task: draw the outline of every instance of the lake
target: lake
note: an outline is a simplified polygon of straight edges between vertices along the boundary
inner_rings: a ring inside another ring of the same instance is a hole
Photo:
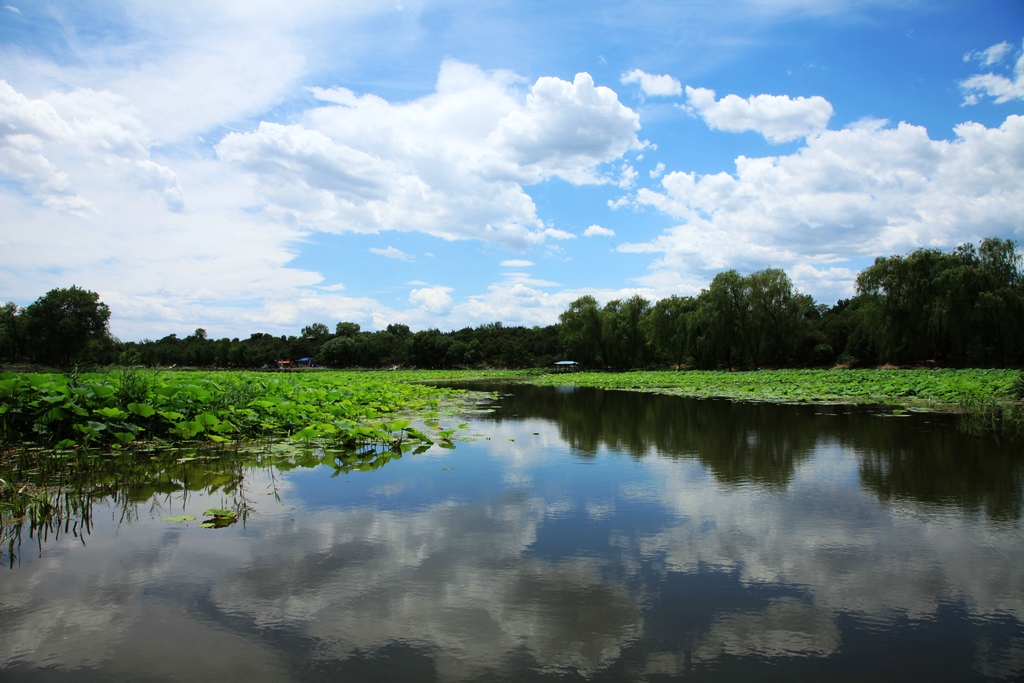
[[[436,446],[423,453],[311,467],[322,453],[284,460],[186,457],[151,482],[135,474],[106,485],[54,523],[29,530],[0,567],[0,679],[7,681],[327,681],[784,681],[1021,680],[1024,676],[1024,531],[1021,520],[1024,464],[1019,445],[961,434],[947,417],[842,406],[748,404],[589,389],[478,385],[502,393],[492,411],[442,419],[439,428],[462,426],[454,449]],[[232,508],[239,519],[220,528],[201,528],[207,508]],[[197,516],[192,522],[162,521],[177,514]]]

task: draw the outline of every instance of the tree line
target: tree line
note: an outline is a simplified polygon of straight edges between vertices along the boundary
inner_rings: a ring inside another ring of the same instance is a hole
[[[932,361],[949,366],[1018,366],[1024,363],[1024,268],[1015,241],[987,238],[978,245],[964,244],[949,252],[921,248],[905,256],[879,257],[856,277],[856,295],[828,307],[799,292],[782,269],[767,269],[744,276],[732,269],[721,273],[697,296],[672,296],[652,302],[638,295],[601,304],[592,296],[579,297],[560,315],[558,324],[544,327],[505,326],[499,322],[447,332],[431,329],[414,332],[401,323],[371,333],[352,322],[338,322],[333,331],[324,323],[312,323],[292,337],[255,333],[247,339],[210,339],[202,328],[183,338],[172,334],[155,341],[119,342],[107,330],[110,312],[95,293],[76,288],[52,290],[24,310],[10,302],[0,309],[0,359],[9,362],[26,361],[65,367],[77,362],[130,365],[259,368],[276,366],[277,360],[309,358],[322,367],[391,367],[448,368],[471,367],[546,367],[561,359],[576,360],[582,367],[618,369],[658,367],[733,368],[898,364]]]
[[[770,268],[743,277],[735,269],[719,273],[698,296],[672,296],[652,303],[639,296],[607,302],[602,308],[592,296],[580,297],[560,317],[560,336],[568,353],[581,363],[595,367],[687,366],[704,369],[831,365],[835,363],[902,364],[929,361],[952,366],[1016,366],[1024,363],[1024,274],[1021,256],[1014,241],[987,238],[978,245],[964,244],[949,252],[921,248],[906,256],[879,257],[856,277],[856,295],[828,307],[797,291],[784,271]]]

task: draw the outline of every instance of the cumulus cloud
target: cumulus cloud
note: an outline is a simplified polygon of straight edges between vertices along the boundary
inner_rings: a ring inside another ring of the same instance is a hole
[[[501,262],[501,267],[514,268],[525,268],[534,266],[534,263],[532,261],[524,260],[519,260],[513,259],[511,260],[506,260]]]
[[[949,248],[964,240],[1020,231],[1019,207],[1024,205],[1024,117],[1010,115],[998,129],[968,122],[955,127],[955,141],[931,140],[924,128],[903,123],[891,128],[876,122],[814,136],[794,155],[736,159],[736,173],[703,174],[674,172],[663,177],[661,192],[639,189],[635,200],[682,221],[650,242],[619,245],[621,252],[662,254],[652,272],[706,272],[730,268],[753,270],[769,266],[788,268],[809,263],[795,274],[798,286],[833,284],[824,294],[842,296],[849,292],[853,272],[838,262],[906,251],[924,245]]]
[[[405,261],[411,261],[416,260],[411,256],[392,246],[383,249],[379,248],[370,248],[369,252],[388,258]]]
[[[815,134],[825,130],[833,114],[833,108],[827,100],[819,96],[792,98],[788,96],[758,95],[744,99],[736,95],[728,95],[719,100],[715,100],[715,90],[686,86],[688,107],[697,113],[711,128],[731,132],[755,131],[773,143],[789,142]]]
[[[554,239],[563,240],[575,239],[577,235],[566,231],[552,228],[548,228],[543,231],[545,235]]]
[[[964,94],[964,105],[976,105],[983,96],[994,98],[995,102],[1001,104],[1016,100],[1024,100],[1024,49],[1013,66],[1012,75],[1006,76],[994,73],[976,74],[960,82],[960,86]],[[1012,51],[1012,46],[1005,42],[993,46],[979,53],[969,53],[964,59],[974,59],[986,66],[993,66],[1003,61]]]
[[[605,228],[599,225],[595,224],[588,227],[584,232],[584,236],[589,237],[600,236],[615,237],[615,232],[611,229]]]
[[[645,286],[629,286],[618,288],[563,288],[563,284],[519,271],[504,271],[498,279],[477,292],[468,294],[458,300],[453,297],[450,306],[427,310],[417,302],[425,296],[421,295],[410,309],[387,312],[389,316],[378,328],[394,322],[402,322],[415,329],[435,327],[444,330],[454,330],[500,320],[504,325],[545,326],[557,322],[559,315],[567,309],[572,301],[584,295],[591,295],[603,302],[615,299],[627,299],[635,294],[651,299],[657,294],[653,288]],[[430,285],[424,285],[424,289],[431,289]],[[447,293],[455,290],[445,288]]]
[[[641,91],[644,95],[657,96],[679,96],[682,92],[682,85],[678,80],[668,75],[657,75],[649,74],[639,69],[635,69],[621,76],[620,81],[625,84],[632,83],[639,84]]]
[[[83,195],[82,186],[98,181],[97,173],[116,182],[152,191],[163,198],[168,208],[180,212],[185,206],[177,175],[169,168],[150,159],[150,134],[124,100],[112,93],[81,89],[65,93],[51,92],[44,98],[32,99],[17,91],[6,81],[0,80],[0,175],[17,180],[27,194],[33,195],[55,210],[83,216],[95,213],[94,201]],[[87,164],[92,167],[77,177],[66,169],[81,168]]]
[[[430,313],[441,314],[445,313],[450,310],[453,301],[450,292],[454,291],[451,287],[438,286],[415,289],[410,292],[409,299],[410,303]]]
[[[451,60],[443,63],[433,95],[396,105],[374,96],[359,96],[347,89],[313,89],[314,96],[326,104],[309,112],[304,122],[288,125],[264,122],[253,132],[228,134],[217,147],[219,157],[252,176],[267,201],[266,210],[273,215],[294,214],[302,225],[329,232],[419,231],[445,239],[479,239],[521,249],[551,237],[565,240],[567,233],[544,228],[523,185],[557,177],[575,183],[605,182],[598,168],[640,145],[635,133],[639,127],[637,114],[620,103],[612,90],[596,86],[588,74],[578,74],[572,83],[549,77],[539,78],[525,95],[518,88],[521,79],[507,72],[485,72],[476,67]]]
[[[596,86],[590,74],[580,72],[571,83],[552,77],[539,77],[527,97],[525,105],[510,112],[498,123],[493,139],[537,181],[550,177],[558,177],[573,183],[582,184],[599,182],[593,171],[599,164],[619,158],[629,150],[643,147],[635,135],[640,127],[638,114],[620,103],[616,94],[609,88]]]
[[[633,166],[628,164],[623,164],[620,170],[620,178],[617,184],[619,188],[627,189],[633,187],[635,184],[638,174]]]

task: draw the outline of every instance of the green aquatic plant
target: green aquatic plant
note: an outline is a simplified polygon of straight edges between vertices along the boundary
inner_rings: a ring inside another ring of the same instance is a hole
[[[424,441],[424,435],[394,421],[419,412],[436,409],[440,402],[455,400],[461,392],[412,381],[412,376],[380,373],[330,372],[283,376],[251,372],[164,372],[145,375],[135,370],[124,370],[117,374],[88,374],[77,376],[13,373],[0,374],[0,446],[13,447],[23,443],[66,450],[71,448],[115,450],[145,445],[202,442],[216,444],[288,437],[299,441],[349,447],[365,443],[387,443],[397,447],[403,440]]]

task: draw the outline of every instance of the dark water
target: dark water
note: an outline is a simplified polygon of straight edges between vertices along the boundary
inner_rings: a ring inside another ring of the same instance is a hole
[[[369,472],[327,467],[212,466],[208,461],[186,461],[174,475],[97,495],[87,518],[33,532],[0,570],[0,680],[263,681],[477,681],[1024,680],[1024,532],[1021,515],[1024,462],[1018,445],[964,436],[938,416],[885,417],[846,407],[748,405],[596,390],[506,387],[499,411],[465,419],[467,442],[397,459]],[[210,506],[240,509],[246,519],[219,530],[161,521],[167,515],[201,514]]]

